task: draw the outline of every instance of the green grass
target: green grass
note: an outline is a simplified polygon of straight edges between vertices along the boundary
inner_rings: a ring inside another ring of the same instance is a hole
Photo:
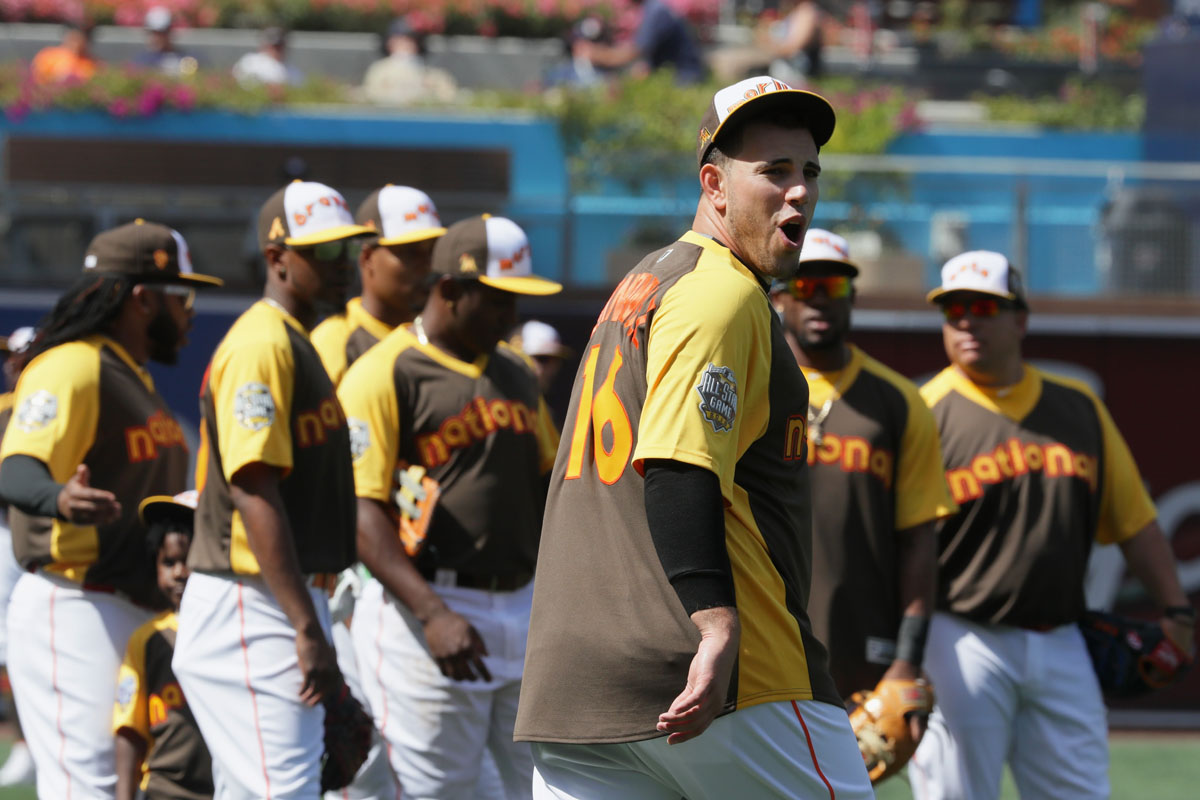
[[[1200,739],[1192,732],[1181,732],[1177,736],[1159,735],[1144,738],[1136,735],[1119,734],[1110,741],[1110,780],[1112,800],[1140,800],[1145,797],[1160,800],[1192,800],[1200,794]],[[910,800],[912,795],[902,775],[881,784],[877,792],[877,800]],[[1019,797],[1010,775],[1006,769],[1000,797],[1004,800],[1015,800]]]
[[[1193,733],[1181,733],[1177,736],[1159,735],[1145,738],[1120,734],[1112,740],[1110,776],[1113,800],[1140,800],[1145,797],[1160,800],[1192,800],[1200,794],[1200,738]],[[911,793],[902,776],[891,779],[880,787],[877,793],[878,800],[911,800]],[[37,800],[33,786],[14,788],[0,788],[0,800]],[[1006,772],[1001,794],[1002,800],[1017,800],[1018,796],[1010,776]],[[0,761],[7,757],[9,742],[0,740]]]

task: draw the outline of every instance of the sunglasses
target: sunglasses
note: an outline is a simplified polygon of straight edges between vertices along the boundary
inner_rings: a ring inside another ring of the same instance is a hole
[[[953,323],[960,320],[969,313],[972,317],[980,319],[996,317],[1001,311],[1012,309],[1014,304],[999,299],[989,298],[980,298],[968,302],[964,301],[949,302],[942,305],[942,312],[947,322]]]
[[[163,294],[170,295],[181,298],[184,309],[189,311],[193,308],[195,301],[195,288],[171,284],[161,287]]]
[[[339,261],[345,258],[352,260],[356,259],[361,248],[361,242],[356,239],[341,239],[328,242],[324,242],[309,246],[289,248],[302,256],[318,262],[330,263]]]
[[[796,299],[804,301],[811,299],[819,288],[823,288],[827,296],[831,299],[842,299],[848,297],[851,292],[851,278],[839,274],[838,276],[816,277],[794,277],[786,283],[786,291]]]

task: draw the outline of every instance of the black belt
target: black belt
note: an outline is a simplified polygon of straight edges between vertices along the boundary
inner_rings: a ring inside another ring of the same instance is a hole
[[[419,568],[418,570],[424,579],[435,585],[451,585],[463,588],[499,592],[510,592],[523,588],[533,579],[533,572],[523,572],[496,574],[488,574],[466,573],[452,570]]]

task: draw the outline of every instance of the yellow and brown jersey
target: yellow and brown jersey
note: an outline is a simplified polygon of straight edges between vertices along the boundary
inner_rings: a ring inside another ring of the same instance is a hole
[[[201,441],[196,470],[196,485],[200,493],[189,565],[203,571],[257,574],[260,566],[250,548],[243,518],[233,505],[229,485],[234,475],[248,464],[261,463],[283,471],[280,490],[303,573],[336,573],[355,561],[355,515],[349,429],[329,377],[301,324],[279,307],[261,300],[240,316],[214,352],[201,387]]]
[[[533,374],[522,358],[504,344],[472,363],[463,362],[418,339],[403,325],[353,364],[339,387],[339,396],[351,422],[356,495],[392,505],[398,464],[423,465],[442,491],[418,565],[426,572],[437,567],[478,575],[532,574],[536,560],[543,510],[543,483],[537,477],[550,469],[559,440]]]
[[[171,666],[178,626],[177,614],[170,610],[146,622],[135,631],[127,644],[124,659],[119,671],[113,720],[113,734],[125,729],[133,731],[147,743],[147,752],[142,765],[141,788],[149,798],[179,800],[202,800],[212,797],[214,790],[211,757]]]
[[[647,256],[617,287],[596,324],[578,374],[550,486],[516,731],[519,740],[577,742],[632,741],[660,736],[656,720],[685,685],[700,636],[663,571],[646,522],[642,465],[646,459],[669,459],[708,469],[717,475],[724,501],[726,542],[742,629],[739,654],[724,711],[772,701],[811,699],[842,704],[827,670],[826,651],[811,633],[807,614],[810,568],[810,491],[804,439],[808,388],[786,344],[762,283],[724,247],[691,231],[669,247]]]
[[[804,368],[810,389],[810,407],[821,410],[831,402],[822,421],[820,443],[810,439],[807,457],[814,496],[812,588],[807,608],[815,634],[829,648],[831,672],[843,697],[876,684],[895,657],[896,633],[904,609],[900,607],[897,532],[944,517],[956,510],[945,485],[937,428],[915,385],[857,348],[851,347],[851,359],[841,371],[824,373]]]
[[[938,607],[975,621],[1035,628],[1073,623],[1084,609],[1084,577],[1092,542],[1117,543],[1135,535],[1157,515],[1128,448],[1103,404],[1085,385],[1045,373],[1026,364],[1020,383],[999,390],[978,386],[950,366],[920,389],[939,426],[948,486],[960,512],[939,523]]]
[[[103,526],[75,525],[60,519],[32,518],[16,512],[12,515],[14,551],[19,563],[28,568],[42,567],[82,584],[124,591],[138,602],[149,603],[154,596],[154,572],[144,544],[145,530],[137,515],[138,502],[148,495],[177,493],[186,487],[188,453],[181,428],[155,389],[150,375],[118,343],[100,334],[56,346],[34,358],[23,371],[15,391],[13,416],[3,438],[0,460],[15,455],[32,456],[45,464],[54,480],[64,484],[82,463],[90,469],[90,486],[112,492],[121,504],[121,516],[114,522]]]
[[[11,418],[14,394],[10,392],[0,393],[0,447],[2,447],[4,433]],[[7,504],[1,496],[0,498],[0,514],[3,514],[7,509]],[[0,522],[4,519],[0,516]]]
[[[368,349],[389,334],[393,328],[374,317],[362,307],[361,298],[353,298],[347,304],[343,312],[327,318],[312,331],[311,340],[335,386],[340,383],[350,365]]]

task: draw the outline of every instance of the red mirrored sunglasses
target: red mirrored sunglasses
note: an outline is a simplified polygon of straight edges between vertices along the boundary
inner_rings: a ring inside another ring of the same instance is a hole
[[[961,301],[949,302],[942,304],[942,312],[947,322],[957,322],[969,313],[974,318],[993,318],[1002,311],[1014,308],[1013,303],[997,298],[978,298],[970,301]]]
[[[795,298],[803,301],[811,299],[819,288],[823,288],[827,296],[831,299],[840,299],[848,297],[851,291],[851,279],[845,275],[814,277],[794,277],[786,283],[786,291]]]

